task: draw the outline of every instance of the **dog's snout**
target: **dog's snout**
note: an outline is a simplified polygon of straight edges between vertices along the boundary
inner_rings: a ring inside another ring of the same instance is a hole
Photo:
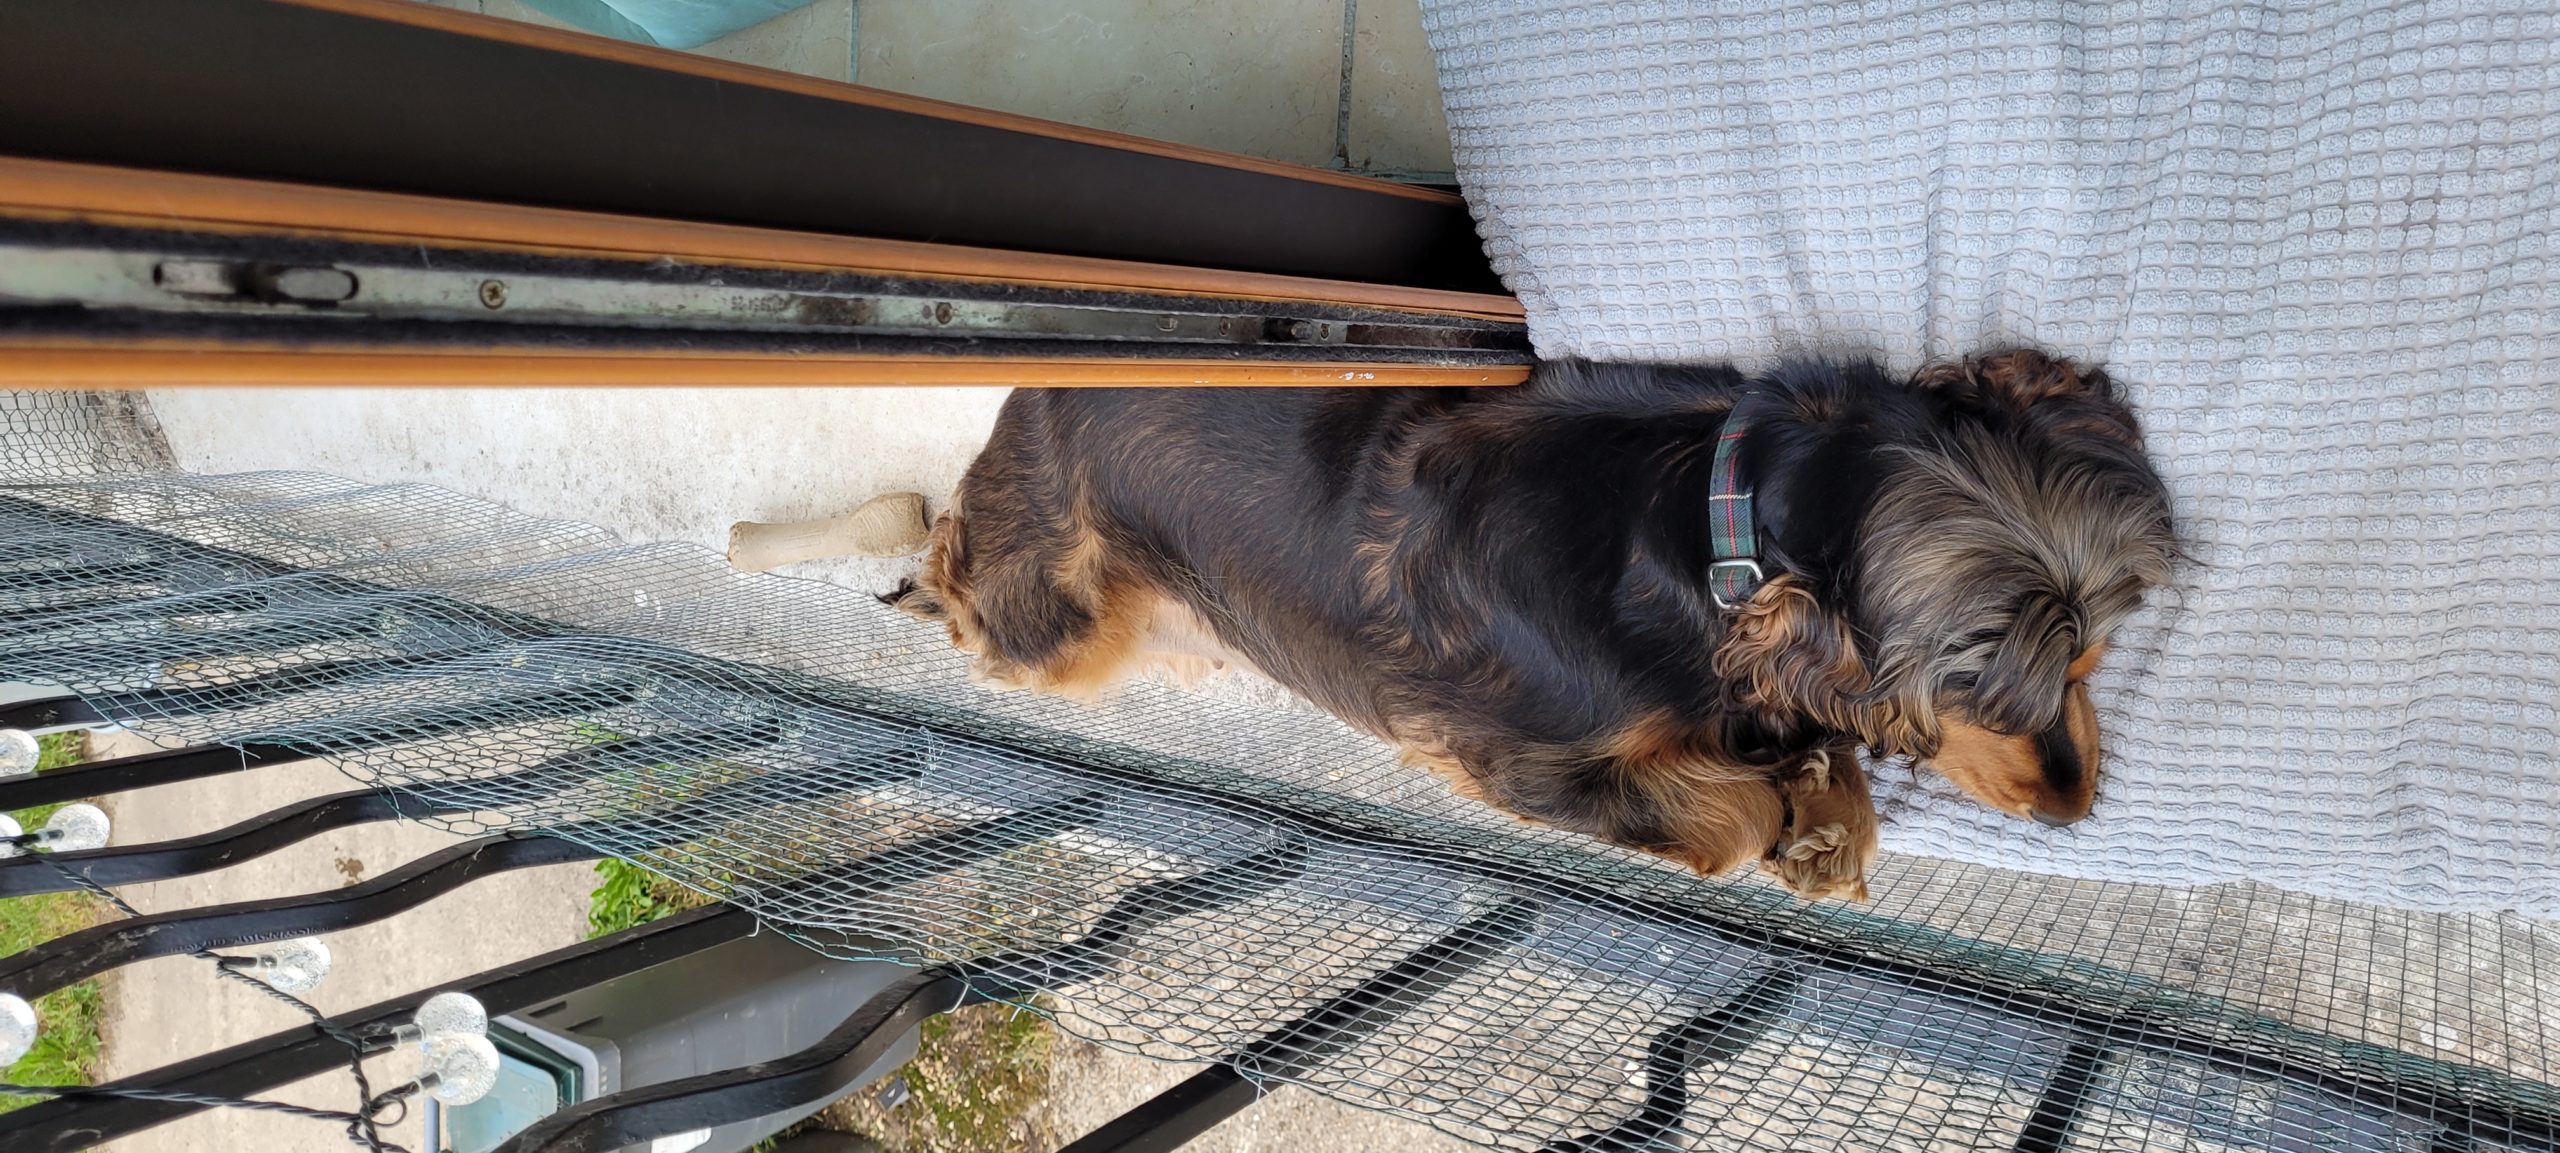
[[[2042,779],[2037,798],[2027,815],[2046,827],[2064,828],[2086,817],[2092,806],[2099,759],[2094,708],[2084,685],[2074,684],[2068,689],[2062,718],[2034,740]]]

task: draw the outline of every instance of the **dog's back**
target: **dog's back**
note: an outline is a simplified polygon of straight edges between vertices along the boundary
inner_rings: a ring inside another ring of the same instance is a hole
[[[1419,682],[1474,677],[1464,701],[1479,701],[1550,740],[1573,741],[1610,727],[1620,706],[1658,695],[1615,683],[1677,653],[1616,660],[1636,637],[1601,637],[1625,627],[1617,586],[1645,500],[1666,462],[1649,448],[1711,429],[1732,382],[1690,371],[1674,381],[1663,370],[1550,364],[1522,389],[1023,390],[1013,394],[942,524],[922,592],[899,603],[954,619],[958,641],[990,663],[985,674],[1000,682],[1075,693],[1097,690],[1146,656],[1147,628],[1171,599],[1233,653],[1327,709],[1384,734]],[[1689,612],[1672,612],[1678,652],[1700,652]],[[1486,674],[1508,669],[1506,691],[1487,694]],[[1706,682],[1702,663],[1682,679],[1693,688]]]

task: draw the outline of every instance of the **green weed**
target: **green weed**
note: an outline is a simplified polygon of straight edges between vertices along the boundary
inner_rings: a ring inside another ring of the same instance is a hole
[[[647,923],[702,902],[698,895],[664,880],[642,866],[610,857],[597,863],[595,871],[603,881],[592,891],[588,919],[590,939]]]
[[[42,1028],[31,1051],[0,1074],[9,1083],[35,1085],[92,1084],[101,1056],[99,1025],[104,1009],[102,989],[96,981],[86,981],[41,997],[33,1004]],[[102,922],[111,915],[104,903],[84,892],[30,895],[0,901],[0,955],[12,954]],[[86,757],[85,733],[71,732],[43,736],[39,772],[82,762]],[[38,828],[59,804],[18,810],[10,814],[26,829]],[[34,1103],[34,1097],[0,1096],[0,1113]]]

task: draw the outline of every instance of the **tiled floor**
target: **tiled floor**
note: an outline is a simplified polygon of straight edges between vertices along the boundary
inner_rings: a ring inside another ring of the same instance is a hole
[[[696,49],[719,58],[1099,128],[1298,163],[1432,182],[1451,181],[1446,122],[1416,0],[1255,0],[1251,3],[1203,3],[1198,0],[817,0],[807,6]],[[497,16],[564,27],[519,0],[429,0]]]
[[[1348,85],[1349,112],[1343,144],[1348,168],[1375,173],[1429,174],[1435,182],[1454,183],[1448,128],[1431,51],[1425,35],[1418,0],[1344,0],[1357,6]]]

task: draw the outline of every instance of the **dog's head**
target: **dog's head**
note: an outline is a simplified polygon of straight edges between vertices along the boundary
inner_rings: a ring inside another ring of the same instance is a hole
[[[1779,374],[1774,426],[1756,461],[1763,524],[1790,573],[1766,584],[1738,618],[1717,663],[1746,681],[1754,701],[1857,734],[1879,755],[1913,755],[1989,807],[2057,826],[2085,817],[2093,800],[2099,764],[2098,726],[2087,683],[2115,629],[2169,573],[2177,549],[2165,487],[2143,454],[2139,428],[2104,376],[2028,350],[1928,368],[1905,388],[1837,373],[1826,379]]]

